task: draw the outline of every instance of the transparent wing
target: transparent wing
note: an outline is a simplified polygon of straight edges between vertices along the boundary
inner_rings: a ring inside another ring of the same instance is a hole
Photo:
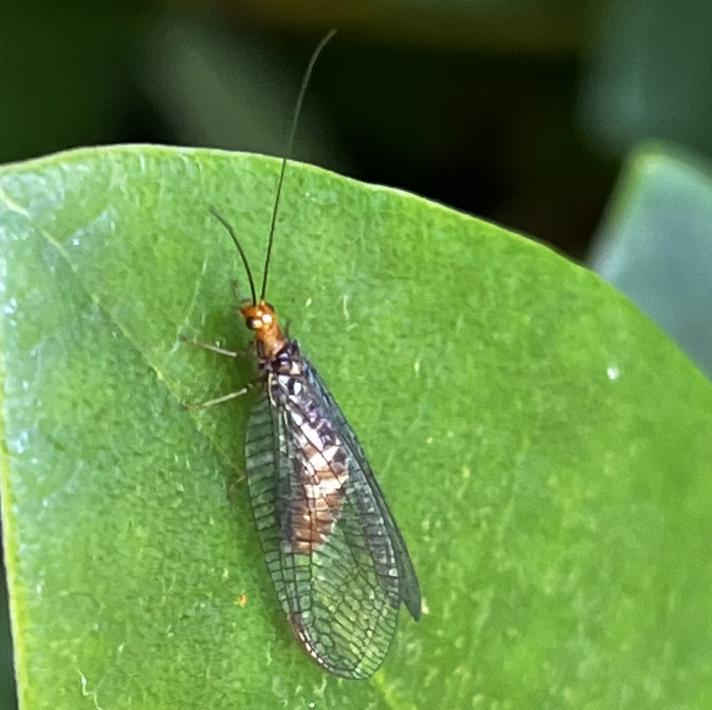
[[[314,472],[315,456],[325,467],[331,459],[312,450],[305,450],[303,425],[283,407],[275,405],[265,392],[254,408],[248,426],[246,449],[248,479],[255,517],[267,564],[279,599],[297,639],[318,663],[337,675],[356,679],[370,676],[383,662],[394,634],[400,602],[404,600],[415,617],[421,608],[417,580],[405,546],[355,437],[323,384],[306,364],[307,386],[300,396],[301,407],[325,419],[325,425],[331,426],[342,445],[346,475],[333,463],[333,480],[327,496],[307,483]]]
[[[337,428],[346,442],[367,484],[370,488],[386,526],[394,547],[400,582],[400,598],[405,604],[413,618],[419,620],[421,613],[421,594],[415,570],[402,535],[392,515],[370,465],[356,436],[333,397],[313,366],[308,365],[307,374],[323,400],[327,404],[329,415],[334,422],[338,422]]]

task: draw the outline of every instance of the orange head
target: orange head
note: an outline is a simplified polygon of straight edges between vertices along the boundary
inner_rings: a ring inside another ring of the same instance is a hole
[[[254,332],[261,355],[267,358],[272,358],[285,346],[286,340],[278,321],[274,307],[262,300],[255,304],[250,302],[239,309],[247,327]]]

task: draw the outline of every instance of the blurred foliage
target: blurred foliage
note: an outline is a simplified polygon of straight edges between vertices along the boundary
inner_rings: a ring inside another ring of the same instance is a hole
[[[300,79],[301,65],[285,67],[281,53],[253,35],[234,28],[231,32],[215,23],[198,22],[192,17],[168,15],[153,21],[142,38],[140,56],[145,69],[140,76],[141,87],[180,143],[191,145],[212,145],[227,149],[242,149],[248,146],[251,151],[279,155],[284,148],[288,118],[291,117]],[[323,111],[315,111],[316,100],[310,95],[299,131],[299,151],[313,162],[346,169],[348,161],[344,156],[345,149],[335,146],[336,138]]]
[[[627,151],[643,138],[669,139],[712,154],[712,3],[707,0],[687,0],[680,2],[665,0],[615,0],[601,5],[602,12],[590,29],[592,53],[585,67],[581,106],[582,121],[587,132],[600,148],[618,155]]]
[[[578,51],[584,37],[589,8],[597,3],[589,0],[516,0],[452,0],[448,2],[433,0],[346,0],[332,3],[310,0],[294,3],[287,0],[245,0],[228,3],[235,18],[253,17],[274,26],[318,28],[333,26],[343,28],[373,43],[408,46],[411,50],[438,49],[461,52],[476,51],[504,56],[511,53],[525,53],[532,56],[559,56]]]
[[[708,375],[712,377],[712,330],[710,326],[712,310],[712,165],[705,164],[677,149],[658,145],[641,147],[630,159],[613,197],[609,213],[601,228],[592,259],[592,265],[600,274],[627,295],[668,333]]]
[[[5,160],[26,158],[56,149],[99,142],[156,141],[279,153],[305,57],[326,28],[336,23],[340,32],[314,77],[297,146],[296,157],[345,171],[363,180],[395,185],[546,238],[572,254],[583,254],[612,176],[611,166],[596,158],[578,132],[575,113],[579,57],[589,3],[526,2],[458,4],[350,3],[206,3],[114,3],[100,6],[84,0],[62,9],[46,1],[48,10],[19,4],[0,27],[0,60],[14,70],[4,76],[3,94],[8,100],[0,110],[0,157]],[[408,28],[414,28],[417,37],[409,40]]]
[[[25,158],[74,145],[116,140],[124,128],[131,102],[131,39],[138,30],[142,4],[137,0],[110,0],[103,2],[58,3],[53,0],[41,0],[31,3],[4,3],[0,20],[0,155],[0,162]]]

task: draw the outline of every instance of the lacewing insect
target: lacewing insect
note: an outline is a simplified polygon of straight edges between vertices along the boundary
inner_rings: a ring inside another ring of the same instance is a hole
[[[314,367],[282,329],[273,306],[265,300],[274,233],[282,186],[304,95],[318,55],[334,34],[333,29],[315,49],[302,80],[277,185],[259,296],[247,257],[231,225],[216,210],[211,210],[233,239],[248,278],[251,298],[238,309],[246,325],[253,332],[258,371],[258,397],[248,421],[245,451],[248,486],[256,523],[271,579],[294,635],[308,654],[321,666],[336,675],[354,679],[369,677],[382,665],[394,634],[401,602],[416,620],[422,611],[419,584],[405,544],[358,439]],[[252,387],[202,403],[201,407],[235,398],[249,391]],[[238,356],[223,349],[196,343],[221,354]]]

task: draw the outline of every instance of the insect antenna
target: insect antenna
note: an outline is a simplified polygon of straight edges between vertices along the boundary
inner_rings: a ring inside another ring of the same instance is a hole
[[[229,234],[236,246],[246,271],[248,278],[253,305],[257,305],[256,291],[253,276],[244,250],[238,239],[232,226],[227,220],[215,207],[211,206],[209,209],[210,213],[222,224]]]
[[[263,272],[260,300],[264,300],[266,291],[274,235],[278,211],[287,164],[292,154],[294,139],[304,97],[316,62],[323,49],[336,33],[337,29],[331,29],[320,42],[313,52],[303,76],[292,119],[286,150],[283,156],[273,207]]]

